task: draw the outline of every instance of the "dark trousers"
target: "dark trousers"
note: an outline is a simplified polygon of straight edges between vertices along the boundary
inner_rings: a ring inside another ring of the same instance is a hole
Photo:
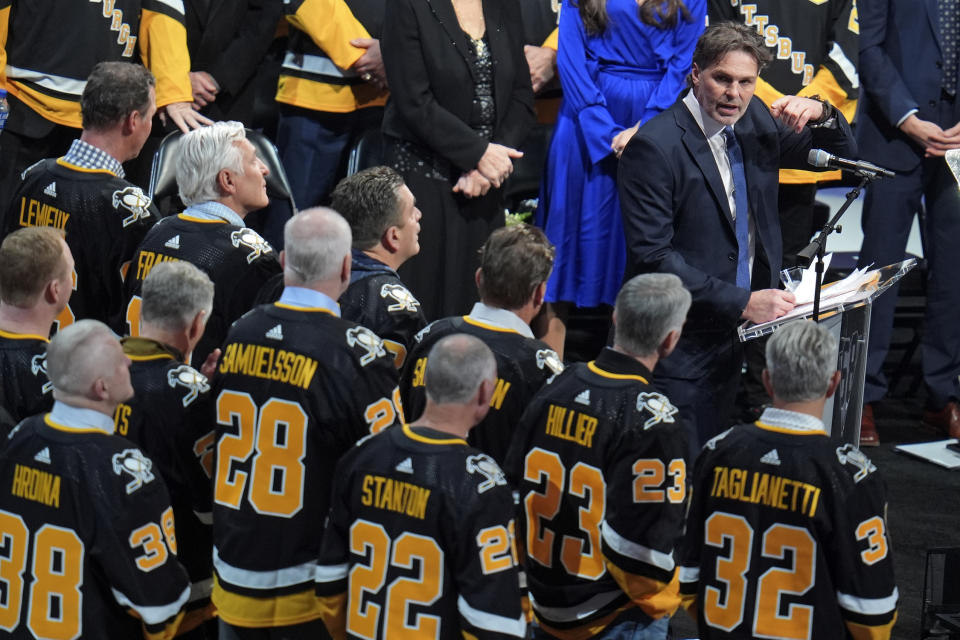
[[[904,259],[907,241],[913,218],[919,208],[921,197],[925,200],[926,215],[924,251],[928,270],[925,326],[922,343],[922,369],[929,395],[928,405],[936,410],[960,395],[960,283],[957,272],[957,243],[960,236],[960,191],[943,158],[925,158],[915,170],[899,172],[895,178],[874,181],[867,189],[862,218],[864,238],[859,259],[860,266],[872,264],[879,267]],[[884,398],[887,384],[881,369],[889,348],[898,288],[894,286],[873,303],[864,398],[865,404]]]
[[[325,626],[321,620],[316,620],[302,624],[269,628],[250,628],[231,625],[220,619],[219,624],[219,640],[329,640],[330,636]]]

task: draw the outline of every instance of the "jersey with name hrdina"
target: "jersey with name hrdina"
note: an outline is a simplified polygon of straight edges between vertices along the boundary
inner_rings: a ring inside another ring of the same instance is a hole
[[[191,598],[191,607],[209,597],[209,581],[212,575],[211,484],[215,430],[210,418],[211,390],[208,380],[199,372],[178,360],[179,355],[160,343],[142,338],[125,338],[122,343],[126,354],[132,361],[130,372],[135,397],[119,405],[115,413],[116,432],[134,442],[152,461],[162,476],[170,494],[181,544],[179,558],[197,587]]]
[[[512,495],[502,471],[490,457],[468,446],[462,438],[431,429],[403,425],[369,438],[345,456],[337,470],[335,488],[317,570],[317,594],[325,604],[324,620],[334,637],[360,638],[427,637],[441,640],[523,638],[525,630],[513,541]]]
[[[534,611],[543,627],[560,639],[599,633],[620,610],[637,604],[650,616],[668,615],[681,603],[677,594],[675,549],[681,536],[686,503],[686,437],[675,408],[648,383],[649,372],[635,364],[627,369],[602,362],[628,357],[605,350],[597,361],[572,365],[536,395],[521,422],[507,461],[507,471],[519,491],[520,533],[526,556],[525,565]]]
[[[359,438],[399,422],[397,372],[381,341],[368,329],[337,317],[323,309],[304,309],[280,303],[259,306],[232,325],[221,357],[213,389],[217,434],[214,501],[215,584],[213,598],[223,620],[241,626],[284,626],[320,617],[313,591],[314,570],[336,462]]]
[[[467,316],[444,318],[433,322],[417,335],[401,377],[400,387],[407,419],[412,422],[421,415],[427,403],[424,382],[427,359],[430,350],[441,338],[456,333],[464,333],[478,338],[490,348],[496,359],[498,378],[487,417],[470,432],[469,443],[495,458],[499,465],[503,463],[518,421],[531,398],[549,379],[563,370],[562,362],[556,353],[541,341],[523,336],[515,331],[483,323]]]
[[[46,226],[64,231],[75,262],[73,289],[68,305],[57,319],[57,328],[62,329],[80,319],[96,319],[108,324],[114,323],[125,303],[123,284],[132,256],[159,216],[150,198],[138,187],[106,171],[82,170],[63,163],[61,159],[47,159],[28,169],[3,221],[2,236],[20,228]]]
[[[171,637],[190,592],[189,578],[176,559],[177,543],[173,513],[164,483],[150,461],[127,439],[93,430],[71,430],[54,424],[46,414],[28,418],[15,429],[0,456],[0,531],[4,540],[5,596],[0,612],[4,627],[15,639],[50,638],[119,639],[142,637],[144,625],[149,639]]]
[[[18,422],[30,416],[49,410],[53,403],[52,386],[47,376],[45,355],[48,341],[44,336],[11,333],[0,330],[0,406],[7,412],[8,418],[0,418],[0,438],[5,438],[11,428]]]
[[[895,618],[898,594],[893,575],[893,559],[887,535],[885,485],[870,460],[853,445],[834,442],[822,430],[814,432],[758,424],[736,426],[707,443],[697,460],[681,570],[681,589],[688,604],[693,600],[699,612],[699,630],[701,639],[793,638],[811,640],[826,638],[888,638]]]
[[[194,362],[203,363],[210,352],[221,346],[231,323],[253,307],[255,297],[262,285],[281,270],[276,254],[270,245],[252,229],[232,225],[220,220],[203,220],[182,214],[163,219],[150,231],[132,260],[125,288],[127,307],[117,329],[123,335],[139,336],[140,299],[142,283],[153,267],[163,261],[182,260],[190,262],[206,273],[215,285],[213,307],[203,335],[193,352]]]

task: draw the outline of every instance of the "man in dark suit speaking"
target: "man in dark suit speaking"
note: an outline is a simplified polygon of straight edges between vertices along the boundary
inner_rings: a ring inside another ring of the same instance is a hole
[[[793,294],[777,289],[782,252],[777,206],[778,172],[779,168],[806,168],[809,149],[821,147],[846,158],[856,154],[855,144],[844,117],[826,102],[786,95],[768,107],[753,96],[759,71],[771,56],[754,28],[728,21],[711,25],[697,43],[690,80],[692,89],[669,109],[642,126],[622,153],[619,171],[619,187],[628,253],[627,279],[639,273],[660,272],[677,274],[694,297],[681,340],[674,353],[660,362],[655,376],[661,388],[691,421],[687,426],[693,451],[724,428],[731,411],[742,362],[742,349],[734,328],[745,319],[757,323],[775,319],[794,308]]]

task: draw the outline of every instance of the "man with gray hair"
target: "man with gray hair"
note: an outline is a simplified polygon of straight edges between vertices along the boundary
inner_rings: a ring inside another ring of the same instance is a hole
[[[889,638],[896,616],[898,597],[887,533],[885,485],[870,460],[854,445],[833,441],[820,420],[827,399],[834,394],[842,375],[836,368],[836,341],[825,327],[808,321],[797,321],[777,330],[767,344],[763,382],[774,403],[754,424],[737,425],[709,441],[696,461],[679,584],[686,608],[698,622],[700,639],[795,638]]]
[[[521,420],[506,463],[507,472],[519,491],[523,516],[518,533],[525,542],[528,585],[543,639],[584,637],[666,639],[669,617],[681,602],[675,590],[674,546],[682,531],[685,511],[687,438],[677,409],[653,385],[652,372],[660,359],[669,355],[678,343],[692,297],[676,275],[648,274],[631,278],[619,292],[613,313],[614,343],[591,362],[573,364],[535,395]]]
[[[212,599],[218,610],[221,640],[264,637],[264,629],[282,629],[286,638],[326,637],[313,585],[323,521],[328,507],[335,463],[359,438],[402,422],[395,368],[380,339],[370,330],[341,318],[336,300],[349,283],[351,232],[345,220],[332,209],[309,209],[288,220],[284,228],[285,247],[280,256],[286,286],[278,303],[259,306],[233,324],[224,345],[213,390],[217,427],[216,468],[214,472],[214,567],[216,575]],[[251,540],[277,542],[252,545]]]
[[[82,637],[96,640],[139,637],[172,638],[183,616],[181,610],[191,594],[187,576],[177,559],[177,533],[168,493],[152,461],[128,440],[115,433],[113,416],[117,406],[133,395],[128,368],[131,363],[107,326],[95,320],[82,320],[57,333],[47,349],[48,373],[54,388],[55,404],[50,412],[25,419],[11,434],[0,454],[0,478],[9,491],[0,492],[0,514],[7,558],[17,567],[26,568],[28,558],[32,558],[30,570],[5,576],[7,611],[4,627],[16,637]]]
[[[212,616],[209,598],[212,580],[212,525],[210,488],[215,433],[211,424],[210,385],[208,379],[215,370],[219,349],[213,351],[199,371],[190,366],[192,352],[203,334],[214,300],[214,284],[204,272],[187,261],[158,263],[143,282],[139,336],[121,340],[124,352],[132,362],[130,373],[135,396],[118,406],[115,416],[116,431],[136,444],[150,457],[169,490],[179,538],[179,558],[190,576],[192,587],[184,624],[192,626]]]
[[[4,200],[2,206],[10,205],[0,227],[0,237],[23,227],[51,227],[62,231],[76,261],[72,274],[73,295],[59,325],[60,330],[76,319],[90,318],[113,324],[120,315],[124,304],[123,279],[133,254],[159,215],[150,198],[137,186],[126,180],[122,164],[137,157],[150,133],[155,110],[155,78],[144,66],[125,62],[101,62],[94,67],[85,85],[80,103],[84,128],[65,155],[40,161],[25,172],[12,200]]]
[[[231,323],[253,307],[255,298],[262,285],[281,270],[273,249],[257,232],[244,226],[244,216],[268,204],[265,178],[268,170],[245,135],[243,125],[237,122],[219,122],[183,135],[178,151],[177,180],[181,198],[187,207],[183,213],[163,219],[147,235],[133,259],[126,280],[126,314],[117,330],[133,336],[138,335],[142,283],[154,265],[165,261],[182,260],[192,263],[206,273],[214,283],[216,293],[206,330],[195,349],[196,361],[203,362],[212,351],[221,345]]]
[[[497,378],[496,361],[490,349],[477,337],[455,333],[438,341],[430,352],[425,374],[427,406],[419,420],[368,439],[349,452],[337,467],[333,501],[324,534],[316,576],[317,594],[324,606],[324,620],[333,638],[363,635],[369,637],[404,637],[415,632],[407,615],[396,615],[394,607],[402,611],[393,587],[406,581],[411,556],[420,559],[419,578],[429,591],[421,593],[413,623],[419,633],[438,638],[524,638],[526,629],[513,546],[513,500],[504,475],[493,459],[466,444],[468,433],[488,413]],[[367,571],[384,578],[374,584],[362,582]],[[355,611],[384,611],[362,621]],[[393,559],[388,561],[387,550],[393,545]]]

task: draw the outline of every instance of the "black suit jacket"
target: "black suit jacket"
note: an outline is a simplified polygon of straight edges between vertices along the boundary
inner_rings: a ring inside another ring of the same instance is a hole
[[[253,113],[254,75],[269,47],[282,13],[281,0],[193,0],[184,3],[188,45],[192,71],[205,71],[211,74],[221,87],[215,103],[204,108],[203,113],[216,120],[230,119],[242,121],[249,127]]]
[[[946,129],[960,121],[960,100],[955,101],[950,119],[940,121],[941,80],[943,56],[940,41],[937,0],[859,0],[860,29],[860,77],[863,88],[859,102],[857,139],[862,156],[866,159],[898,171],[909,171],[916,167],[924,157],[924,150],[898,129],[897,124],[910,110],[917,109],[916,117],[931,121]],[[960,72],[953,80],[953,86],[960,89]]]
[[[386,135],[410,141],[429,149],[464,172],[475,168],[488,143],[467,125],[474,96],[475,73],[470,62],[472,46],[460,27],[450,0],[391,0],[386,3],[385,26],[381,47],[391,94],[384,115],[383,130]],[[496,110],[496,122],[492,141],[517,148],[534,122],[533,97],[528,68],[523,52],[523,38],[520,12],[516,0],[482,0],[488,42],[494,61],[494,95]]]
[[[640,273],[659,272],[678,274],[694,298],[681,341],[674,354],[660,362],[664,375],[681,378],[697,378],[708,369],[719,350],[728,346],[751,293],[736,286],[738,248],[733,221],[720,174],[706,138],[687,106],[681,101],[644,124],[628,144],[620,161],[618,182],[628,253],[627,278]],[[778,213],[778,170],[782,168],[808,168],[807,155],[811,148],[824,148],[843,157],[855,157],[856,149],[849,126],[838,112],[838,128],[806,128],[799,134],[783,126],[757,97],[753,99],[734,129],[743,152],[750,210],[755,226],[755,257],[752,284],[754,290],[777,287],[781,265],[782,245]]]

